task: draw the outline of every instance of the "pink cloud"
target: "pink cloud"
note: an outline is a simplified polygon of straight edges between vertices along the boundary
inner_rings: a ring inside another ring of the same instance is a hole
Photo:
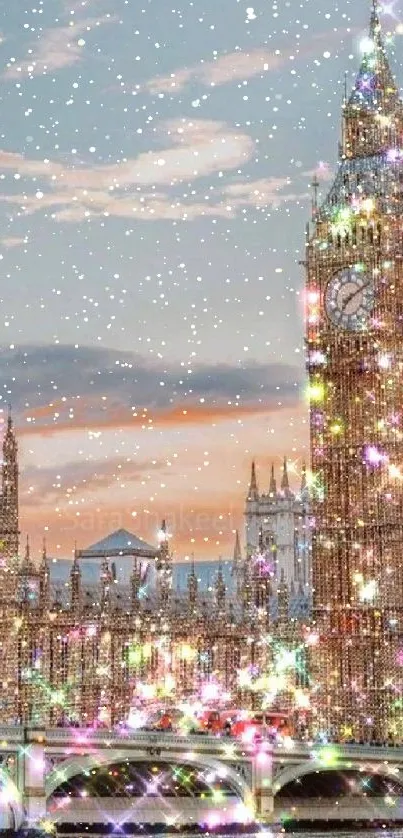
[[[173,120],[165,123],[162,133],[171,145],[165,149],[141,154],[137,158],[110,165],[75,168],[50,160],[34,160],[8,152],[0,152],[0,170],[10,170],[19,175],[47,181],[49,191],[39,190],[33,194],[3,195],[0,200],[19,206],[24,214],[29,215],[39,211],[50,210],[53,219],[60,222],[80,222],[92,217],[109,216],[132,218],[139,217],[144,220],[166,219],[177,220],[192,220],[200,216],[233,217],[240,206],[278,206],[283,202],[301,199],[305,196],[286,191],[291,184],[289,178],[268,178],[250,182],[242,180],[223,187],[212,196],[203,194],[187,195],[173,197],[166,192],[168,188],[240,166],[252,157],[255,146],[251,137],[222,122],[207,120]]]
[[[218,57],[212,61],[201,61],[199,65],[194,65],[189,68],[179,68],[169,75],[157,77],[150,80],[147,85],[147,89],[152,93],[166,93],[179,94],[188,83],[195,80],[208,87],[220,86],[234,81],[249,79],[267,72],[273,72],[298,59],[317,56],[335,40],[339,45],[344,34],[350,36],[355,31],[350,28],[342,30],[320,33],[312,37],[310,41],[303,45],[292,50],[273,50],[258,48],[246,53],[240,50]]]
[[[11,237],[6,237],[0,240],[1,244],[6,248],[11,248],[19,246],[23,244],[27,243],[27,240],[23,238],[19,237],[13,237],[9,236]]]
[[[188,83],[195,80],[208,87],[214,87],[234,81],[249,79],[267,72],[273,72],[298,59],[316,56],[334,41],[339,45],[342,40],[343,34],[351,36],[355,30],[348,28],[334,32],[322,32],[314,36],[304,45],[293,50],[273,50],[258,48],[245,53],[239,50],[217,58],[213,61],[201,61],[199,65],[186,68],[180,68],[169,75],[157,77],[149,80],[146,88],[152,93],[180,93]]]
[[[14,153],[0,151],[0,169],[13,171],[21,175],[41,177],[49,179],[53,185],[59,187],[104,190],[118,190],[137,185],[172,185],[184,179],[193,179],[206,176],[224,169],[234,168],[252,157],[254,145],[250,136],[235,129],[223,122],[207,120],[190,120],[181,119],[165,122],[161,132],[171,146],[160,151],[143,153],[136,158],[109,165],[77,168],[69,167],[57,162],[46,160],[33,160]]]
[[[21,61],[9,62],[8,66],[3,75],[4,79],[18,79],[26,75],[31,76],[52,72],[74,64],[80,61],[84,55],[85,41],[85,34],[94,28],[117,20],[108,13],[100,17],[96,17],[79,20],[73,17],[68,25],[46,29],[37,43],[29,51],[29,57]]]

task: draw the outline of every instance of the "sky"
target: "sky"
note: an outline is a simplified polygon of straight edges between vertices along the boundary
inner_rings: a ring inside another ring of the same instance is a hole
[[[304,391],[303,259],[305,226],[311,216],[311,181],[317,171],[323,196],[335,169],[345,71],[350,86],[360,63],[360,45],[368,27],[370,0],[294,0],[278,2],[227,0],[41,0],[31,6],[0,0],[0,298],[1,404],[11,403],[19,440],[21,531],[30,535],[33,552],[38,551],[44,534],[52,556],[70,556],[75,544],[82,548],[122,526],[155,543],[160,520],[166,516],[176,559],[193,553],[199,559],[230,555],[237,526],[243,539],[243,509],[252,458],[256,458],[260,489],[267,489],[271,462],[279,473],[284,454],[289,458],[292,482],[297,487],[304,459],[309,461],[307,406]],[[396,0],[380,7],[395,72],[401,81],[400,58],[403,45],[403,2]]]

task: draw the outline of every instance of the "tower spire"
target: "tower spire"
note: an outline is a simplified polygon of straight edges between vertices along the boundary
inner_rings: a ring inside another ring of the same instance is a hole
[[[225,609],[226,591],[226,587],[223,576],[222,559],[220,555],[219,560],[219,565],[218,572],[215,584],[215,595],[216,605],[221,615]]]
[[[372,6],[369,31],[369,37],[362,42],[363,56],[362,61],[348,105],[371,113],[388,114],[395,110],[398,103],[398,90],[391,71],[383,39],[379,15],[379,8],[376,0],[372,0]]]
[[[371,33],[374,27],[379,25],[379,8],[377,0],[372,0],[371,22]]]
[[[253,459],[251,467],[251,476],[249,488],[248,499],[254,499],[258,496],[258,491],[255,462]]]
[[[191,570],[188,575],[187,584],[189,603],[192,609],[194,610],[197,601],[198,589],[198,582],[195,570],[195,566],[194,553],[192,553],[191,562]]]
[[[288,475],[287,460],[286,456],[284,456],[283,466],[283,470],[281,482],[281,490],[286,494],[288,494],[290,490],[289,481]]]
[[[77,548],[75,546],[73,562],[70,573],[70,586],[71,604],[71,608],[74,612],[78,612],[80,610],[81,600],[81,573],[79,565]]]
[[[44,536],[43,541],[42,555],[39,574],[39,586],[40,604],[43,609],[47,610],[49,606],[50,586],[50,581],[49,564],[47,556],[46,541]]]
[[[272,463],[271,468],[271,472],[269,488],[269,495],[274,497],[277,493],[277,489],[275,475],[274,470],[274,466]]]
[[[239,531],[237,528],[235,535],[235,541],[233,557],[234,564],[239,564],[242,560],[242,554],[240,542]]]
[[[167,529],[166,520],[163,519],[160,530],[159,537],[159,550],[157,562],[157,587],[159,604],[162,609],[167,610],[169,605],[172,587],[172,557],[169,546],[169,537]]]

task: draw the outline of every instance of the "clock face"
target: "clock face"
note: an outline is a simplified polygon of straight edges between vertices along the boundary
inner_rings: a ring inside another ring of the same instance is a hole
[[[365,272],[358,272],[353,268],[345,268],[333,276],[328,283],[325,298],[325,305],[328,318],[337,327],[351,331],[363,331],[367,328],[374,304],[374,283],[372,277]]]

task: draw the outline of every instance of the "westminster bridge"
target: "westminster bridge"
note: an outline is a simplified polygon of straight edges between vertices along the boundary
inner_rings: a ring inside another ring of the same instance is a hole
[[[258,822],[264,823],[279,822],[285,818],[294,820],[403,821],[403,747],[364,745],[313,744],[287,740],[280,746],[265,742],[252,746],[230,738],[140,731],[115,731],[62,728],[45,730],[17,727],[0,727],[0,828],[42,827],[49,832],[56,824],[68,835],[68,825],[109,823],[119,828],[129,824],[160,824],[176,826],[202,823],[213,827],[219,824]],[[346,787],[338,797],[336,788],[341,776]],[[122,771],[126,782],[119,781]]]

